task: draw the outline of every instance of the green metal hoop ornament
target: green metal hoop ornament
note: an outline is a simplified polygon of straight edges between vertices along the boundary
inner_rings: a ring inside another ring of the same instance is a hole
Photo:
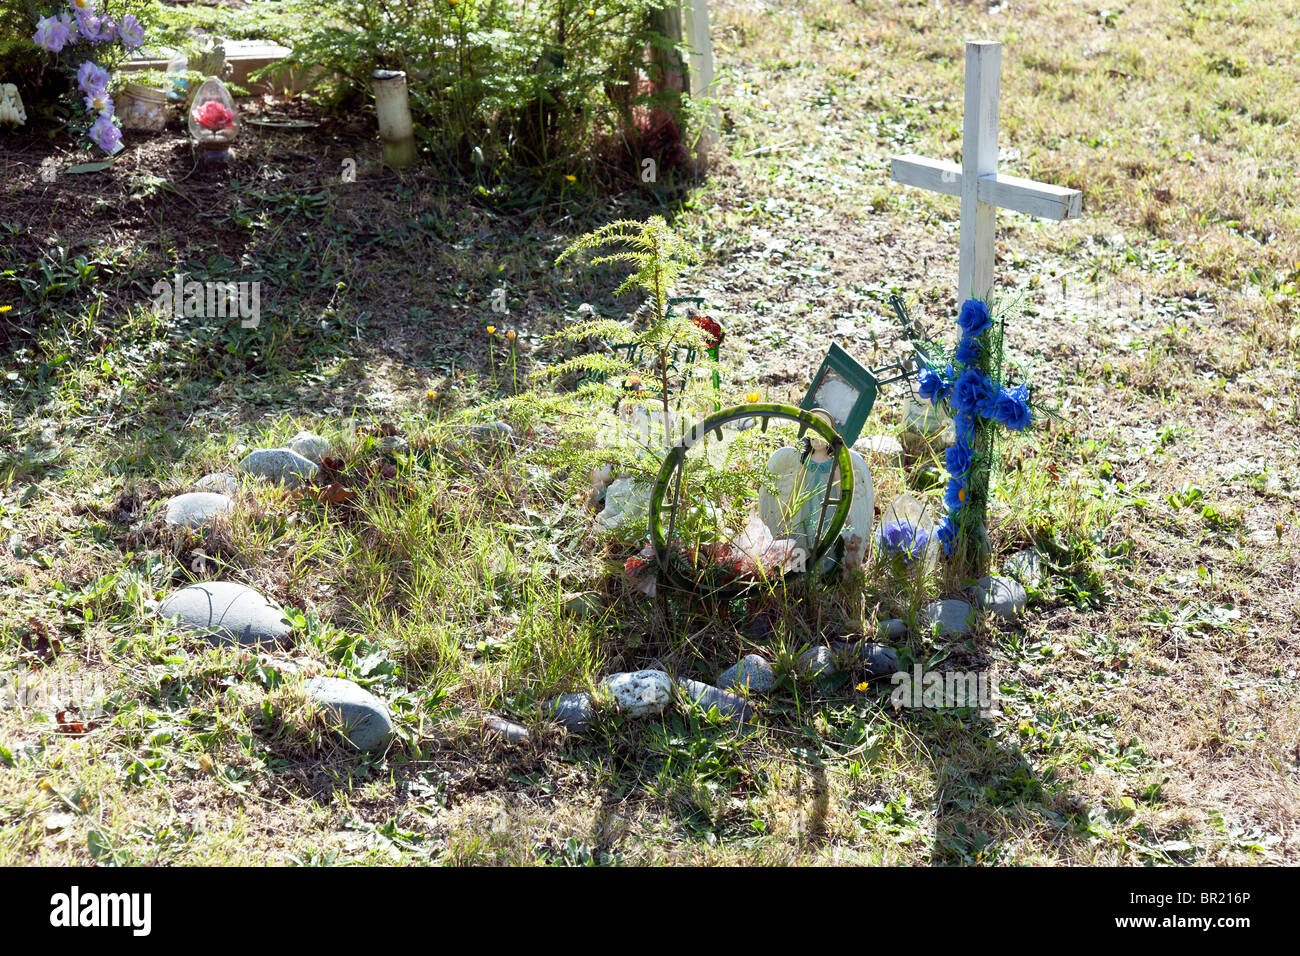
[[[666,456],[654,486],[649,507],[648,524],[661,580],[681,590],[695,590],[697,582],[685,579],[679,574],[670,558],[669,545],[673,528],[664,526],[664,503],[676,473],[678,477],[674,498],[680,488],[680,475],[687,452],[713,432],[721,441],[723,425],[747,419],[758,419],[761,430],[765,433],[772,419],[790,420],[800,425],[798,438],[811,430],[825,441],[837,461],[827,484],[827,490],[818,524],[819,532],[815,549],[808,557],[806,567],[813,568],[834,544],[847,519],[853,492],[853,471],[849,450],[833,427],[811,413],[792,405],[777,403],[754,403],[728,407],[708,416],[696,425],[683,440],[673,445]],[[838,498],[829,498],[829,490],[838,474],[840,487]],[[826,512],[833,503],[835,508],[827,525]]]

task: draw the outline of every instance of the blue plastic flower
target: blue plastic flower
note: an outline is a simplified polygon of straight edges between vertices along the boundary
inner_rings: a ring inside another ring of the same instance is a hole
[[[956,362],[966,366],[974,366],[979,362],[980,345],[976,337],[969,335],[964,335],[961,339],[954,355]]]
[[[992,406],[991,417],[1011,431],[1020,431],[1028,427],[1032,421],[1032,412],[1029,406],[1028,386],[1022,383],[1013,389],[1001,389]]]
[[[949,480],[945,494],[944,501],[950,515],[959,511],[964,504],[967,490],[964,480],[955,476]]]
[[[951,517],[944,517],[938,524],[936,530],[936,534],[943,546],[945,553],[950,555],[955,547],[957,535],[957,528]]]
[[[923,399],[929,401],[933,404],[937,404],[944,387],[944,382],[937,372],[929,368],[922,369],[917,377],[919,395]]]
[[[976,337],[980,335],[993,323],[987,305],[980,299],[969,299],[962,305],[958,319],[958,324],[966,336]]]
[[[974,417],[972,413],[961,410],[954,415],[955,434],[957,443],[969,446],[974,436]]]
[[[966,412],[972,414],[986,414],[996,396],[992,382],[983,372],[976,368],[968,368],[955,382],[953,388],[953,406],[959,412]]]
[[[972,450],[966,442],[960,442],[947,449],[945,456],[946,468],[952,476],[960,477],[965,476],[970,469],[973,459]]]

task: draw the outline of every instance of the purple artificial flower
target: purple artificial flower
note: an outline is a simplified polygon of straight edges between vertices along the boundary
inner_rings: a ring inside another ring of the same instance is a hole
[[[993,323],[987,305],[980,299],[969,299],[962,305],[958,319],[958,325],[968,337],[977,337],[981,334]]]
[[[92,45],[98,45],[116,40],[116,26],[108,15],[97,16],[88,9],[74,7],[79,32],[81,37]]]
[[[84,93],[102,92],[107,89],[110,78],[108,71],[89,60],[82,63],[77,72],[78,89]]]
[[[931,533],[928,529],[903,522],[892,522],[882,526],[878,538],[882,550],[903,555],[908,564],[923,555],[931,538]]]
[[[41,18],[38,22],[36,31],[32,38],[35,44],[50,52],[59,53],[72,37],[72,29],[69,17],[65,13],[61,19],[50,16]]]
[[[991,408],[991,417],[1011,431],[1022,431],[1032,423],[1032,412],[1029,406],[1028,386],[1022,383],[1013,389],[1001,389]]]
[[[145,30],[133,14],[127,13],[121,17],[118,27],[118,32],[124,46],[128,50],[132,50],[141,46],[145,38]]]
[[[121,132],[114,123],[110,115],[106,114],[101,114],[90,127],[88,135],[90,139],[106,153],[113,153],[120,144]]]
[[[85,95],[83,98],[87,111],[95,112],[103,116],[112,116],[114,112],[114,103],[106,91],[95,91]]]
[[[996,396],[992,382],[983,372],[976,368],[969,368],[957,379],[953,386],[953,404],[956,411],[974,414],[986,414]]]
[[[948,448],[945,454],[945,465],[951,476],[964,477],[970,469],[973,461],[973,455],[970,447],[965,441],[959,441],[958,443]]]

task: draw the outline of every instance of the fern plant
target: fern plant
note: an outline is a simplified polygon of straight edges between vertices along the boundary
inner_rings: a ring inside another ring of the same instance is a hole
[[[553,336],[560,341],[614,340],[631,345],[628,361],[609,354],[583,354],[552,367],[549,373],[558,377],[576,371],[595,373],[604,378],[637,379],[641,368],[629,357],[634,354],[649,354],[657,382],[657,397],[661,406],[665,441],[671,440],[674,357],[679,349],[695,349],[703,354],[715,343],[702,318],[690,312],[673,312],[667,307],[678,279],[689,266],[701,259],[698,250],[672,229],[662,216],[653,216],[645,221],[618,220],[575,239],[556,260],[556,266],[585,252],[613,247],[611,251],[590,259],[591,266],[629,264],[634,270],[615,290],[616,296],[638,289],[646,296],[642,306],[631,315],[630,325],[603,318],[576,322]],[[590,380],[583,388],[589,392],[612,388]]]

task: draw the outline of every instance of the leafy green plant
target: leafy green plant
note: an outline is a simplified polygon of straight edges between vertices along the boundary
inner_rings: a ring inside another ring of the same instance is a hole
[[[313,86],[337,109],[351,109],[368,102],[371,76],[377,68],[405,70],[417,136],[435,157],[482,179],[502,179],[521,169],[538,170],[562,184],[561,172],[578,169],[580,158],[617,145],[636,155],[636,142],[653,132],[666,140],[662,112],[652,108],[673,94],[663,93],[655,64],[667,40],[651,28],[649,0],[551,0],[536,4],[515,0],[361,0],[357,2],[292,0],[271,16],[270,34],[292,44],[294,54],[268,71],[312,76]]]
[[[632,327],[604,318],[575,323],[557,334],[559,340],[582,341],[597,338],[633,345],[628,355],[649,354],[656,379],[666,439],[671,433],[673,383],[670,379],[674,352],[680,348],[692,348],[703,352],[710,343],[710,335],[693,313],[670,311],[667,304],[675,283],[688,265],[699,260],[701,254],[672,229],[661,216],[652,216],[644,222],[618,220],[577,238],[556,260],[556,265],[584,252],[611,246],[616,250],[590,259],[593,266],[626,263],[634,267],[633,272],[615,289],[616,296],[638,289],[647,296],[644,305],[634,314]],[[602,374],[608,379],[611,374],[635,385],[640,379],[640,365],[611,355],[581,355],[551,369],[552,375],[562,375],[579,369]]]

